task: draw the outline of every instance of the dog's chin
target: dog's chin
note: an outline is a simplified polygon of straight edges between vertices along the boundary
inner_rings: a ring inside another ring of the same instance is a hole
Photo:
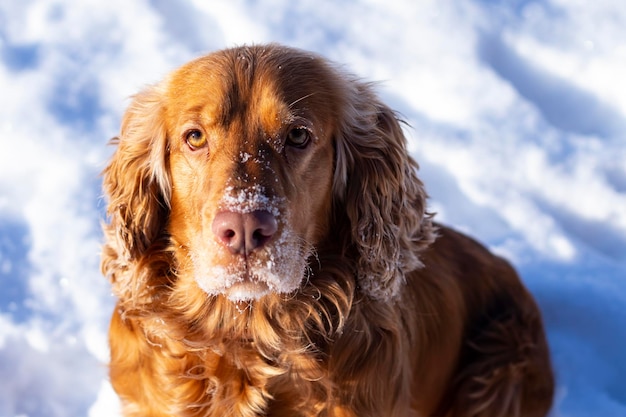
[[[236,283],[227,288],[223,291],[223,295],[231,301],[236,303],[241,302],[248,302],[257,300],[264,296],[269,294],[272,292],[267,284],[263,282],[255,282],[247,280],[243,282]]]
[[[300,274],[296,274],[284,276],[278,275],[273,271],[263,270],[251,275],[245,272],[235,272],[227,268],[214,268],[210,274],[196,274],[196,282],[199,288],[210,296],[223,296],[234,302],[249,302],[261,299],[263,297],[272,294],[287,294],[292,293],[299,288],[303,278]],[[301,278],[294,278],[299,275]]]

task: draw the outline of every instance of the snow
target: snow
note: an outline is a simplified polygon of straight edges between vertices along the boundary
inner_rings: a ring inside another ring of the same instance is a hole
[[[284,204],[284,199],[274,196],[268,197],[266,193],[265,187],[255,184],[248,187],[242,188],[236,188],[232,186],[227,186],[221,199],[217,204],[220,209],[237,213],[250,213],[254,211],[262,210],[270,212],[274,217],[280,217],[281,213],[280,209]],[[244,179],[239,181],[248,182]]]
[[[0,332],[0,417],[95,417],[120,415],[116,398],[106,379],[107,344],[106,329],[114,301],[107,281],[99,274],[100,222],[104,217],[99,175],[111,152],[106,142],[116,134],[129,96],[200,53],[237,44],[276,41],[322,53],[363,78],[380,81],[380,95],[412,124],[406,132],[439,219],[473,235],[514,262],[543,310],[559,382],[553,417],[626,417],[626,166],[626,9],[621,0],[469,0],[372,0],[335,2],[274,0],[176,0],[122,1],[25,0],[0,2]]]

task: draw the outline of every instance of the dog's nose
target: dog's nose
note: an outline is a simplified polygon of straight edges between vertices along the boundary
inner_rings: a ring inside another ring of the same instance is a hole
[[[276,218],[269,212],[264,210],[258,210],[248,213],[241,213],[226,211],[218,213],[215,217],[212,226],[212,230],[218,241],[228,248],[234,254],[243,254],[247,255],[256,249],[263,247],[272,237],[276,233],[278,226]]]

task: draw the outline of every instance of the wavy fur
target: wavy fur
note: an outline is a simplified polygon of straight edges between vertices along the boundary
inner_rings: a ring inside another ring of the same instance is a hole
[[[276,44],[223,50],[186,64],[163,82],[136,95],[125,115],[112,160],[104,172],[104,190],[109,200],[101,270],[111,280],[118,302],[110,327],[112,385],[123,400],[125,416],[325,416],[345,417],[380,416],[543,417],[550,407],[553,385],[547,346],[538,309],[513,270],[474,241],[444,227],[435,227],[427,211],[424,187],[416,175],[417,164],[409,157],[399,118],[374,94],[373,87],[341,72],[320,57]],[[270,206],[276,217],[276,236],[244,257],[230,250],[213,235],[215,220],[222,209],[244,214]],[[248,299],[224,294],[208,294],[199,283],[215,283],[224,278],[217,270],[243,276]],[[299,270],[276,264],[306,261],[297,288],[263,286],[267,276]],[[289,143],[291,129],[305,129],[311,138],[305,147]],[[207,138],[206,145],[191,147],[186,140],[190,131]],[[253,196],[262,203],[238,202],[240,196]]]

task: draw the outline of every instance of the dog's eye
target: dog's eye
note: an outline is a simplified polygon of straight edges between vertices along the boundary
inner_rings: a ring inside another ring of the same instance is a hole
[[[298,148],[303,148],[307,146],[310,140],[311,135],[309,130],[301,127],[302,128],[295,128],[289,131],[286,141],[288,145]]]
[[[185,135],[185,139],[187,143],[193,150],[201,148],[205,146],[207,142],[206,137],[203,132],[197,129],[193,129],[188,131]]]

